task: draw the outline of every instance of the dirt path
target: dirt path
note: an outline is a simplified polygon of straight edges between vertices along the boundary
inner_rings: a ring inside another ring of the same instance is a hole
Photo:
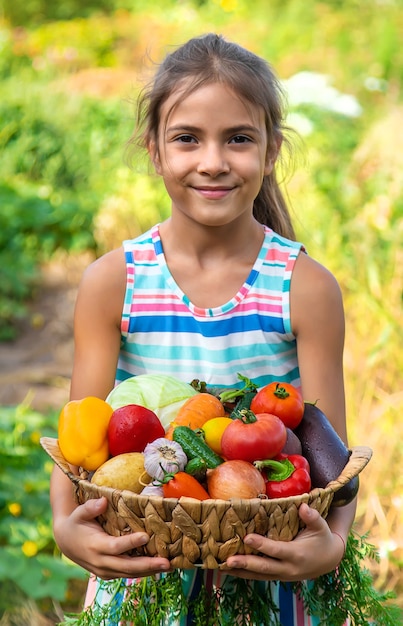
[[[43,270],[43,283],[35,300],[30,306],[30,316],[21,329],[20,334],[16,341],[0,343],[0,405],[15,405],[27,400],[34,409],[41,410],[52,408],[59,409],[68,399],[73,353],[73,315],[78,283],[83,269],[88,264],[89,259],[68,259],[51,264]]]

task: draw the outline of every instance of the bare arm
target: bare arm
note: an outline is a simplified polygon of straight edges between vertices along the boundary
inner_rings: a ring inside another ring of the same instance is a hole
[[[343,356],[345,329],[344,312],[340,289],[334,277],[327,270],[304,254],[300,254],[296,264],[291,289],[291,316],[293,330],[297,340],[298,360],[301,378],[302,392],[305,401],[317,402],[343,440],[347,443],[345,401],[343,371]]]
[[[80,399],[86,396],[93,395],[104,399],[112,388],[116,366],[120,334],[118,323],[123,297],[119,292],[124,289],[125,281],[124,273],[119,281],[113,280],[114,269],[119,269],[119,255],[115,252],[98,260],[87,269],[80,284],[75,308],[74,327],[75,350],[70,395],[70,399]],[[51,502],[53,509],[56,534],[59,512],[65,515],[71,513],[76,507],[72,495],[71,481],[56,467],[52,477],[51,490]],[[116,303],[112,310],[108,306],[108,301]],[[61,485],[65,486],[62,491]]]
[[[291,284],[291,312],[292,328],[297,340],[298,359],[304,401],[317,402],[343,440],[347,443],[347,435],[343,373],[344,313],[340,289],[334,277],[323,267],[302,253],[297,260]],[[247,556],[235,556],[228,559],[228,566],[241,568],[232,572],[244,577],[291,581],[314,578],[335,568],[343,555],[343,542],[338,533],[346,540],[354,519],[356,506],[354,501],[347,506],[333,509],[325,522],[317,512],[302,504],[299,515],[307,527],[291,542],[272,541],[252,534],[246,540],[251,546],[267,555],[267,557]]]
[[[297,338],[298,356],[304,401],[316,401],[344,442],[348,445],[343,370],[343,355],[345,332],[345,319],[341,291],[335,278],[323,267],[302,253],[297,262],[293,279],[295,281],[291,291],[291,312],[293,329]],[[355,517],[356,505],[355,501],[349,505],[339,508],[333,508],[327,520],[330,529],[341,534],[345,542]]]
[[[73,369],[71,385],[71,399],[79,399],[85,396],[92,395],[105,399],[114,385],[115,375],[120,345],[120,326],[126,282],[123,250],[116,250],[102,257],[88,268],[84,275],[80,286],[76,303],[74,325],[74,336],[75,348]]]
[[[75,351],[71,387],[71,400],[79,399],[91,395],[105,399],[114,385],[115,375],[120,346],[120,325],[126,282],[125,262],[122,250],[116,250],[99,259],[87,269],[80,284],[75,311],[74,327]],[[104,578],[129,577],[149,575],[163,569],[169,569],[169,562],[165,559],[143,557],[131,558],[123,554],[127,551],[144,544],[148,539],[147,534],[135,533],[121,537],[111,537],[102,530],[95,518],[106,509],[106,499],[92,500],[80,506],[75,505],[71,481],[56,466],[52,475],[50,494],[55,538],[63,553],[86,569]]]

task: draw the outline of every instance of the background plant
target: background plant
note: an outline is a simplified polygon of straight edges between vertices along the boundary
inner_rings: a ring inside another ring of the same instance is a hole
[[[77,566],[61,557],[54,544],[49,504],[49,479],[53,464],[43,452],[39,444],[39,437],[44,436],[56,436],[54,425],[57,421],[55,415],[44,416],[32,410],[28,403],[15,407],[0,407],[0,456],[2,460],[0,470],[0,617],[4,610],[13,609],[19,604],[23,605],[27,599],[35,600],[42,608],[48,608],[50,598],[55,602],[66,601],[70,579],[85,579],[85,573]]]

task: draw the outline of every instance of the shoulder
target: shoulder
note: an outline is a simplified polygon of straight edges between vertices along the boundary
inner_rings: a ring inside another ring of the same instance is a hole
[[[92,284],[104,287],[108,289],[113,288],[115,283],[118,283],[125,279],[126,273],[126,265],[123,247],[122,247],[107,253],[100,257],[88,266],[84,272],[82,279],[82,284],[90,285]]]
[[[120,316],[123,304],[126,287],[126,265],[124,252],[123,248],[118,248],[100,257],[88,266],[84,272],[79,286],[77,302],[77,306],[90,306],[93,311],[95,307],[99,310],[110,311],[113,315]]]
[[[329,323],[337,322],[341,328],[344,324],[344,315],[342,294],[339,284],[335,277],[329,270],[306,254],[301,252],[298,256],[291,279],[290,301],[292,324],[295,335],[305,326],[318,324],[324,326]]]
[[[296,262],[293,277],[293,290],[303,296],[309,298],[310,296],[315,297],[319,295],[333,295],[336,297],[341,297],[341,291],[338,283],[335,277],[328,269],[301,250]]]

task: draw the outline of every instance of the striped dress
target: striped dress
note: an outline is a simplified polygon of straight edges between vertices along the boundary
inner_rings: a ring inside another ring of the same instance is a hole
[[[133,375],[154,373],[169,374],[187,382],[195,378],[216,386],[230,386],[239,383],[238,372],[248,376],[260,387],[274,380],[299,385],[299,375],[296,353],[296,342],[291,330],[289,297],[291,276],[296,259],[301,249],[301,244],[284,239],[266,228],[264,242],[254,265],[245,283],[230,301],[219,307],[206,309],[194,306],[175,282],[166,263],[158,230],[156,225],[152,230],[133,241],[124,242],[127,267],[127,287],[122,320],[122,345],[116,378],[118,383]]]
[[[239,384],[238,372],[249,377],[260,387],[273,381],[289,382],[296,386],[300,385],[295,338],[292,332],[290,318],[290,284],[295,261],[304,246],[281,237],[265,226],[264,241],[254,265],[246,281],[230,301],[219,307],[204,309],[193,305],[175,282],[166,263],[157,225],[136,239],[124,242],[127,270],[127,285],[122,320],[121,350],[116,377],[117,383],[135,375],[155,373],[168,374],[186,382],[197,379],[218,387],[230,387]],[[279,618],[282,626],[316,626],[320,622],[306,613],[301,600],[293,593],[290,585],[251,582],[266,589],[269,584],[272,597],[279,608]],[[184,593],[190,598],[200,584],[201,578],[210,591],[230,578],[220,571],[185,570],[182,575]],[[91,578],[86,599],[86,605],[91,604],[96,592],[98,601],[109,596],[101,581]],[[161,626],[187,626],[193,619],[189,616],[179,620],[167,618]],[[107,626],[119,626],[112,616]]]

